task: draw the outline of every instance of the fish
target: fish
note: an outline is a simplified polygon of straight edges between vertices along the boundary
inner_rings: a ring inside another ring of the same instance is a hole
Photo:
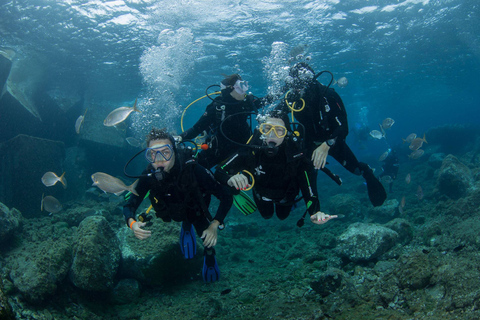
[[[306,44],[302,44],[295,47],[290,51],[290,55],[292,58],[296,58],[296,57],[305,53],[308,47],[308,45]]]
[[[403,210],[405,206],[406,200],[405,196],[403,196],[399,204],[399,207],[398,207],[400,214],[403,214],[404,210]]]
[[[341,88],[343,88],[347,86],[348,84],[348,79],[346,77],[343,77],[339,78],[336,82],[337,86]]]
[[[404,139],[402,138],[403,143],[411,143],[416,137],[417,139],[417,137],[416,133],[412,133],[410,134]]]
[[[411,181],[411,175],[412,174],[408,173],[405,179],[405,181],[408,185]]]
[[[48,187],[53,186],[58,182],[61,182],[64,188],[67,188],[67,182],[65,177],[65,172],[59,177],[53,172],[46,172],[42,177],[41,179],[43,184]]]
[[[381,181],[384,183],[389,184],[393,182],[393,178],[391,176],[387,175],[386,175],[382,177],[381,176]]]
[[[87,108],[84,114],[79,116],[76,121],[75,126],[75,130],[78,135],[80,132],[81,127],[84,121],[85,116],[88,110],[88,108]]]
[[[137,99],[136,99],[133,107],[120,107],[114,110],[106,117],[104,121],[104,125],[109,127],[118,125],[119,124],[126,120],[131,113],[135,111],[135,112],[140,112],[137,108]]]
[[[423,143],[428,143],[425,138],[425,134],[424,133],[423,138],[416,138],[412,140],[410,144],[409,149],[413,151],[417,150],[423,146]]]
[[[388,129],[392,127],[395,122],[392,118],[385,118],[382,123],[381,126],[384,129]]]
[[[372,130],[369,134],[375,139],[381,139],[385,137],[383,133],[377,130]]]
[[[46,211],[50,213],[50,214],[57,213],[63,209],[63,207],[59,201],[55,198],[52,196],[48,196],[44,197],[44,194],[42,194],[41,209],[41,211]]]
[[[424,155],[424,150],[420,149],[416,149],[418,150],[413,151],[408,157],[413,160],[416,159],[417,159]]]
[[[419,184],[416,192],[416,195],[418,199],[418,200],[422,200],[424,196],[424,195],[423,191],[420,185]]]
[[[129,145],[133,147],[139,147],[141,146],[141,142],[133,137],[127,137],[126,140]]]
[[[387,151],[386,151],[379,157],[379,161],[384,161],[388,156],[390,152],[388,149]]]
[[[93,174],[92,174],[91,178],[93,182],[92,186],[96,186],[103,191],[107,193],[112,193],[118,196],[122,194],[125,191],[129,191],[138,196],[138,194],[135,189],[138,183],[138,179],[130,186],[125,185],[125,183],[119,179],[102,172],[98,172]]]

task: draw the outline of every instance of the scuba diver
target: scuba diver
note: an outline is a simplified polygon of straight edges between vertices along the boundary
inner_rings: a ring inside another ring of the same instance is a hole
[[[382,184],[375,176],[372,169],[365,163],[359,162],[345,141],[348,134],[348,127],[347,114],[343,103],[339,95],[330,86],[334,79],[332,74],[327,71],[323,71],[316,75],[311,67],[302,61],[292,67],[286,81],[286,89],[290,90],[285,94],[285,99],[275,108],[294,114],[296,120],[305,127],[305,143],[309,157],[311,157],[315,169],[325,168],[327,155],[333,156],[342,166],[355,175],[362,175],[366,181],[369,199],[374,206],[379,206],[383,204],[386,198],[386,192]],[[333,77],[327,87],[315,79],[325,72],[329,73]]]
[[[383,160],[382,171],[382,173],[377,177],[381,180],[384,180],[389,186],[389,192],[392,193],[393,191],[393,183],[397,176],[399,168],[399,159],[398,159],[396,151],[389,148],[387,157]]]
[[[320,211],[320,204],[318,199],[316,183],[310,184],[310,181],[316,182],[312,176],[311,164],[305,157],[305,153],[302,147],[300,138],[296,133],[291,131],[287,114],[274,110],[270,115],[257,117],[260,123],[254,134],[250,143],[217,166],[215,172],[215,177],[219,182],[237,190],[250,190],[249,175],[252,179],[252,190],[255,203],[260,213],[264,219],[270,219],[275,213],[280,220],[286,219],[289,215],[299,191],[301,190],[307,209],[297,224],[300,228],[303,224],[306,213],[310,214],[312,223],[322,224],[338,216],[327,215]]]
[[[130,177],[126,172],[126,168],[135,157],[144,152],[149,165],[139,178],[136,189],[138,196],[132,194],[123,208],[123,213],[128,227],[130,227],[138,239],[143,240],[151,236],[151,231],[142,229],[148,220],[144,213],[138,217],[144,222],[135,220],[135,212],[140,205],[147,193],[157,217],[161,218],[165,222],[175,221],[182,222],[180,237],[180,245],[182,253],[186,259],[192,259],[196,253],[196,239],[195,232],[203,238],[204,252],[204,263],[202,273],[204,281],[209,282],[217,281],[220,274],[215,256],[215,246],[217,242],[217,229],[223,228],[223,222],[232,204],[232,197],[227,189],[216,181],[210,171],[197,164],[187,149],[176,148],[174,137],[164,130],[153,128],[147,137],[147,148],[136,154],[125,166],[125,174]],[[220,200],[215,218],[211,216],[208,207],[211,193]]]
[[[247,93],[248,88],[248,82],[243,80],[239,74],[232,74],[224,78],[220,84],[221,94],[214,99],[207,93],[208,97],[214,101],[207,106],[205,112],[193,126],[193,127],[180,134],[180,141],[192,139],[205,132],[207,136],[205,142],[202,146],[202,150],[197,156],[198,163],[204,167],[210,169],[222,161],[238,149],[237,145],[227,139],[219,131],[220,124],[229,116],[233,114],[239,115],[226,120],[224,134],[234,141],[245,144],[251,135],[250,126],[247,121],[250,114],[245,111],[255,111],[263,106],[261,99]]]

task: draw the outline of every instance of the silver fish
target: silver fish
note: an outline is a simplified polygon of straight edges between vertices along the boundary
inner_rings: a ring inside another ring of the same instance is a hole
[[[139,147],[141,146],[141,142],[133,137],[127,137],[126,140],[129,145],[133,147]]]
[[[422,147],[424,142],[427,143],[428,143],[425,138],[425,134],[424,133],[423,138],[416,138],[412,140],[409,146],[409,149],[413,151],[417,150]]]
[[[121,107],[114,110],[108,115],[104,121],[104,125],[107,126],[115,126],[124,121],[125,121],[132,112],[140,112],[137,108],[137,98],[133,107]]]
[[[386,151],[379,157],[379,161],[384,161],[388,156],[390,152],[388,149],[387,151]]]
[[[384,134],[381,134],[383,133],[377,130],[373,130],[370,132],[370,136],[371,136],[375,139],[380,139],[384,138]]]
[[[125,185],[125,183],[119,179],[109,175],[101,172],[93,173],[91,177],[93,182],[92,186],[96,186],[103,191],[108,193],[112,193],[118,196],[122,194],[125,191],[129,191],[138,196],[138,194],[135,189],[137,185],[138,181],[137,179],[133,184],[129,186]]]
[[[46,172],[42,177],[41,179],[43,184],[48,187],[53,186],[58,182],[61,182],[64,188],[68,187],[67,186],[66,178],[64,177],[65,173],[65,172],[59,177],[53,172]]]
[[[79,116],[76,121],[75,126],[75,130],[78,135],[80,132],[81,127],[84,121],[84,119],[88,109],[87,108],[84,114]]]
[[[381,127],[384,129],[388,129],[392,127],[395,122],[392,118],[387,118],[383,120]]]
[[[405,181],[408,185],[411,181],[411,175],[412,174],[408,173],[405,179]]]
[[[348,79],[346,77],[343,77],[339,78],[336,82],[337,86],[341,88],[343,88],[347,86],[348,84]]]
[[[424,155],[424,150],[420,149],[418,149],[414,151],[408,156],[410,159],[417,159]]]
[[[42,194],[41,209],[41,211],[46,211],[50,213],[50,214],[55,213],[56,213],[62,210],[63,208],[61,204],[57,199],[52,196],[48,196],[44,197],[44,194]]]
[[[407,139],[404,139],[402,138],[403,143],[411,143],[416,137],[417,139],[417,137],[416,133],[412,133],[410,134],[405,138]]]
[[[381,180],[384,183],[389,184],[393,182],[393,178],[391,176],[387,175],[386,175],[382,177]]]

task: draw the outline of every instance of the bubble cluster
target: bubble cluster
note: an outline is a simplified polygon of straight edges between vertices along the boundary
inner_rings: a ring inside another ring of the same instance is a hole
[[[271,47],[272,47],[270,55],[262,60],[264,66],[263,71],[265,76],[267,80],[268,90],[268,94],[275,99],[277,99],[281,97],[283,93],[282,90],[285,80],[288,75],[289,71],[289,47],[287,43],[281,42],[274,42]]]

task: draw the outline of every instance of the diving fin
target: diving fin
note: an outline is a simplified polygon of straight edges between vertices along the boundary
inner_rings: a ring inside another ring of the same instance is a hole
[[[212,248],[205,248],[204,251],[204,263],[202,271],[202,275],[205,282],[214,282],[219,280],[220,276],[220,272],[215,256],[215,250]]]
[[[196,254],[196,236],[193,225],[187,222],[182,222],[181,230],[180,235],[180,245],[181,251],[185,259],[193,259]]]
[[[369,198],[374,207],[381,206],[387,198],[387,194],[385,189],[381,182],[376,178],[372,170],[369,168],[363,172],[363,176],[366,181],[367,189]]]
[[[257,207],[254,201],[250,198],[246,192],[242,191],[239,192],[239,193],[233,196],[233,200],[235,205],[243,214],[247,216],[251,214],[257,210]]]

